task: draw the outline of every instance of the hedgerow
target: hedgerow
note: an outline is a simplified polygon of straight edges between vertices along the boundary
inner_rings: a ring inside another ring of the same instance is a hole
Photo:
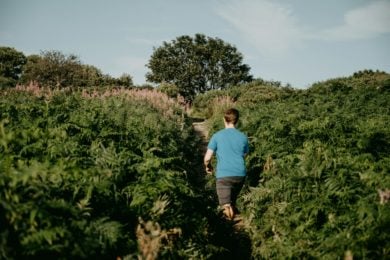
[[[71,259],[94,258],[105,259],[147,257],[182,258],[206,258],[211,255],[218,256],[229,250],[220,242],[216,230],[224,223],[218,219],[215,206],[208,198],[212,192],[200,192],[201,188],[196,186],[194,154],[197,154],[198,141],[179,105],[161,93],[143,90],[85,90],[81,92],[66,90],[57,91],[43,88],[19,86],[16,90],[3,91],[0,95],[0,217],[2,225],[0,232],[0,258],[12,259],[39,258]]]
[[[225,108],[235,106],[241,113],[239,128],[250,137],[250,153],[247,158],[248,179],[238,205],[248,229],[250,239],[219,218],[211,178],[201,176],[202,153],[198,146],[201,140],[193,133],[189,120],[175,101],[156,91],[112,89],[72,91],[68,89],[56,90],[32,86],[0,91],[0,219],[2,226],[0,233],[0,257],[8,259],[68,258],[131,259],[138,257],[172,259],[244,258],[265,259],[310,258],[332,259],[351,258],[385,259],[389,257],[390,201],[390,129],[388,125],[390,118],[389,74],[382,72],[363,71],[348,77],[319,82],[306,90],[296,90],[273,82],[257,81],[220,91],[213,91],[198,96],[194,101],[193,114],[207,118],[211,134],[223,127],[222,114]]]
[[[390,229],[390,209],[389,205],[390,191],[390,126],[390,110],[389,73],[366,71],[357,73],[350,77],[335,79],[317,83],[307,90],[295,90],[285,87],[262,83],[239,86],[231,96],[229,90],[216,92],[212,95],[234,100],[228,105],[238,108],[241,113],[239,128],[249,136],[251,153],[247,157],[248,182],[239,205],[249,224],[252,243],[252,257],[260,259],[310,258],[335,259],[350,257],[373,259],[389,258],[390,238],[389,233],[384,230]],[[222,127],[222,114],[227,102],[220,104],[219,99],[211,98],[208,102],[209,111],[217,111],[208,116],[211,134]],[[242,91],[237,95],[237,89]]]

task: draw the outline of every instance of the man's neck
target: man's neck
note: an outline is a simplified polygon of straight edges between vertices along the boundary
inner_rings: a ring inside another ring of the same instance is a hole
[[[225,128],[235,128],[235,125],[230,123],[225,123]]]

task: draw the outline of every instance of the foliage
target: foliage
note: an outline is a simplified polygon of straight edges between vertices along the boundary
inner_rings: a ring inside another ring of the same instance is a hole
[[[28,59],[23,77],[24,82],[36,81],[39,85],[46,86],[53,86],[57,88],[68,86],[74,86],[79,79],[82,68],[81,63],[78,58],[78,57],[72,54],[70,55],[66,55],[58,51],[43,51],[40,56],[36,55],[31,55]]]
[[[303,258],[337,259],[344,258],[389,259],[390,235],[385,231],[390,229],[390,126],[390,75],[384,72],[368,70],[357,72],[349,77],[332,79],[314,84],[308,90],[296,90],[276,82],[259,80],[227,87],[222,90],[214,89],[194,98],[193,113],[208,119],[211,134],[222,127],[222,113],[228,106],[240,109],[240,129],[250,137],[250,152],[247,158],[248,177],[246,187],[238,205],[249,227],[250,241],[219,218],[211,179],[199,176],[202,157],[199,143],[180,104],[165,94],[173,95],[183,90],[174,82],[165,82],[156,90],[149,86],[131,89],[119,87],[101,88],[99,84],[116,85],[118,81],[102,74],[97,68],[82,65],[77,59],[52,53],[56,57],[73,60],[78,69],[72,77],[59,80],[78,79],[78,86],[98,86],[78,91],[71,87],[76,82],[63,84],[59,90],[33,83],[0,90],[0,222],[0,258],[11,259],[135,258],[187,259],[230,258],[276,259]],[[28,58],[27,74],[32,63],[40,63],[44,57],[36,55]],[[121,86],[128,87],[132,77],[123,74]],[[251,247],[251,256],[236,250]],[[183,37],[183,48],[194,39]]]
[[[10,87],[14,86],[16,82],[19,78],[22,72],[22,67],[26,62],[26,58],[24,54],[11,47],[0,47],[0,87]]]
[[[44,51],[39,55],[33,54],[26,58],[23,53],[9,47],[0,47],[0,59],[1,63],[0,74],[0,86],[14,87],[17,84],[37,84],[44,87],[59,88],[71,87],[75,88],[82,87],[104,87],[111,86],[128,88],[133,87],[132,77],[128,74],[124,73],[119,78],[115,78],[101,72],[101,70],[91,65],[82,64],[78,57],[72,54],[66,55],[59,51]]]
[[[155,255],[165,258],[206,258],[211,255],[216,256],[227,251],[215,232],[223,223],[218,220],[214,205],[207,198],[209,193],[196,186],[193,157],[198,141],[182,113],[180,106],[166,96],[156,91],[138,90],[85,90],[81,92],[72,92],[68,90],[55,91],[37,86],[29,86],[0,92],[0,218],[2,225],[0,232],[0,258],[12,259],[39,258],[71,259],[88,258],[112,259],[117,257],[132,258]]]
[[[261,102],[269,102],[279,100],[294,93],[293,89],[289,87],[283,87],[280,82],[266,81],[259,79],[254,80],[254,81],[230,87],[224,90],[215,90],[209,91],[201,95],[196,96],[193,102],[193,113],[200,117],[208,119],[215,115],[214,110],[220,106],[220,101],[222,101],[228,97],[233,102],[240,100],[240,103],[245,104],[246,107],[254,105]],[[220,117],[220,114],[216,115]]]
[[[179,94],[179,89],[176,85],[168,83],[162,83],[158,86],[158,90],[172,98],[176,98]]]
[[[180,89],[180,94],[188,100],[192,100],[196,94],[205,92],[214,89],[222,89],[239,83],[249,81],[253,78],[249,75],[249,69],[248,65],[242,63],[243,58],[241,53],[239,53],[235,47],[217,38],[213,38],[200,34],[196,34],[194,38],[187,36],[181,36],[169,43],[164,41],[161,47],[155,49],[151,57],[147,66],[151,71],[146,75],[148,81],[156,83],[162,83],[164,82],[176,85]]]
[[[390,239],[389,233],[384,231],[390,229],[390,178],[388,174],[390,170],[390,128],[388,124],[390,120],[390,98],[389,85],[390,75],[384,72],[360,71],[349,77],[334,79],[317,83],[307,90],[294,90],[288,87],[272,86],[260,82],[255,85],[242,85],[233,90],[228,90],[202,95],[196,100],[201,100],[207,96],[224,96],[236,102],[229,105],[239,108],[241,115],[241,130],[249,135],[251,153],[247,157],[248,179],[248,187],[240,202],[240,206],[250,225],[252,244],[252,257],[258,259],[313,258],[338,259],[348,257],[375,259],[384,259],[389,257]],[[208,117],[212,133],[221,127],[221,112],[217,109],[224,106],[215,98],[208,101],[201,101],[202,109],[212,106],[217,115],[213,113]]]
[[[129,74],[125,73],[121,75],[116,81],[116,85],[122,87],[131,87],[133,86],[133,82],[132,78]]]

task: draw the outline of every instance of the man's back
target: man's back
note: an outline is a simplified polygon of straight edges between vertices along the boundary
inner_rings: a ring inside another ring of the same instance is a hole
[[[248,151],[248,139],[243,133],[238,130],[234,128],[226,128],[221,130],[214,134],[209,143],[208,148],[212,150],[216,153],[217,159],[217,173],[216,177],[219,178],[233,176],[246,176],[244,156]]]

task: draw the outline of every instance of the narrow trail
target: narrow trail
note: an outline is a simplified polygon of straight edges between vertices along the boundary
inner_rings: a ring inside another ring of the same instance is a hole
[[[206,121],[201,121],[203,122],[195,122],[192,124],[195,132],[202,140],[201,147],[201,151],[206,152],[207,147],[208,131],[206,124]]]
[[[232,234],[225,234],[228,236],[234,236],[234,244],[231,245],[231,259],[250,259],[251,251],[251,243],[247,231],[249,228],[245,219],[240,215],[236,215],[233,221],[228,221],[227,224],[231,226]],[[201,138],[201,141],[199,147],[199,151],[204,155],[207,149],[209,134],[207,123],[206,121],[202,121],[194,120],[192,124],[194,130],[197,136]],[[203,164],[198,168],[203,171]],[[200,174],[202,177],[203,179],[205,175]]]

